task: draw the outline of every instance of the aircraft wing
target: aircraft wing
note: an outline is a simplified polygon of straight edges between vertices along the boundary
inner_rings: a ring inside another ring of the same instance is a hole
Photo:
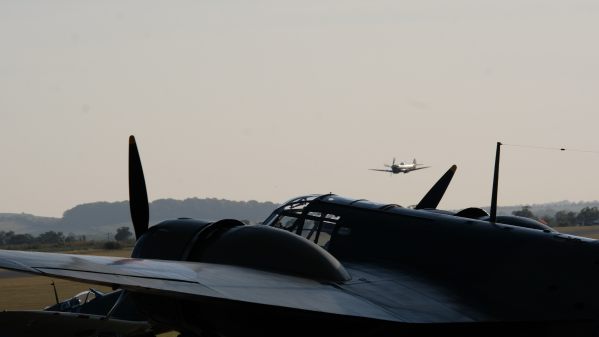
[[[207,263],[108,257],[0,250],[0,267],[40,275],[119,287],[132,292],[153,294],[162,296],[201,300],[216,300],[230,304],[242,302],[330,314],[380,320],[390,322],[417,323],[472,322],[471,316],[467,311],[446,306],[447,295],[439,295],[439,291],[430,291],[431,286],[410,279],[408,274],[403,280],[396,277],[393,294],[398,297],[390,302],[401,301],[412,305],[387,305],[374,298],[361,296],[356,290],[369,287],[370,281],[353,280],[348,284],[334,284],[301,277],[286,275],[237,266]],[[386,287],[391,284],[379,284]]]
[[[418,170],[428,168],[431,166],[424,166],[422,167],[416,167],[410,170]]]
[[[368,169],[370,170],[384,172],[388,172],[393,173],[393,172],[392,170],[376,169]]]

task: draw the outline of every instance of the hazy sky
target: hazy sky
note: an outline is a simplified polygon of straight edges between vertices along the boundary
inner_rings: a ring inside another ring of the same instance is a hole
[[[327,192],[408,206],[416,203],[452,164],[458,164],[457,173],[440,207],[449,209],[489,205],[495,142],[599,151],[599,4],[596,0],[414,1],[61,1],[0,0],[0,212],[22,212],[54,216],[81,202],[127,200],[127,137],[134,133],[139,143],[150,199],[202,197],[281,202],[296,195]],[[591,152],[564,152],[505,147],[502,158],[499,204],[506,205],[566,200],[599,200],[599,154]],[[409,174],[392,176],[367,170],[390,162],[393,157],[409,162],[414,158],[433,167]]]

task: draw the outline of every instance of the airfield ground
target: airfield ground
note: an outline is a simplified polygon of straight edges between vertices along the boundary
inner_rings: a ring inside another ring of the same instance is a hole
[[[46,277],[32,276],[26,274],[7,271],[0,269],[0,310],[40,309],[51,304],[55,303],[54,294],[51,284],[52,280]],[[82,291],[86,290],[91,286],[88,284],[80,283],[58,279],[54,279],[60,300],[64,300]],[[599,239],[599,226],[580,226],[578,227],[566,227],[556,228],[560,232],[574,235],[587,237],[595,239]],[[69,253],[91,255],[118,256],[126,257],[130,256],[131,248],[126,249],[114,250],[90,250],[78,252],[74,252],[70,251]],[[176,332],[161,334],[160,337],[173,337],[178,336]],[[103,291],[110,291],[110,287],[92,286],[96,289]]]
[[[586,226],[564,227],[560,227],[554,228],[560,232],[578,236],[586,237],[595,239],[599,240],[599,225],[595,226]]]

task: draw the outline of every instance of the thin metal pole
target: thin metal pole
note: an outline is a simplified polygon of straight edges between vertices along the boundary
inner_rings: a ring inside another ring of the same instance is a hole
[[[57,291],[55,284],[55,283],[52,279],[52,283],[51,284],[53,287],[56,303],[57,304],[59,303],[59,299]]]
[[[500,148],[502,144],[501,142],[497,142],[496,153],[494,172],[492,196],[490,214],[490,222],[494,224],[496,222],[497,204],[498,185],[499,173],[500,152]]]

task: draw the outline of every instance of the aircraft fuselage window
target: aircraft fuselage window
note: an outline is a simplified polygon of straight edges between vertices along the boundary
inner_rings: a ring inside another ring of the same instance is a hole
[[[286,230],[301,236],[325,248],[330,240],[340,219],[338,215],[311,210],[306,208],[318,196],[308,196],[292,199],[278,209],[265,221],[265,225]]]
[[[273,227],[283,229],[299,235],[323,247],[330,241],[331,236],[340,217],[331,214],[327,214],[323,217],[321,213],[310,212],[309,214],[305,215],[300,214],[296,216],[282,215],[273,220],[269,225]],[[341,228],[350,231],[345,226]]]
[[[312,238],[318,227],[317,223],[315,221],[311,220],[305,220],[302,229],[301,235],[304,237],[309,240]]]
[[[292,231],[295,229],[296,225],[297,218],[296,217],[288,216],[281,216],[272,226],[276,228],[280,228],[285,230]]]
[[[297,233],[305,238],[323,247],[329,242],[337,221],[341,218],[331,214],[325,214],[324,216],[318,212],[311,212],[306,215],[301,228]]]

